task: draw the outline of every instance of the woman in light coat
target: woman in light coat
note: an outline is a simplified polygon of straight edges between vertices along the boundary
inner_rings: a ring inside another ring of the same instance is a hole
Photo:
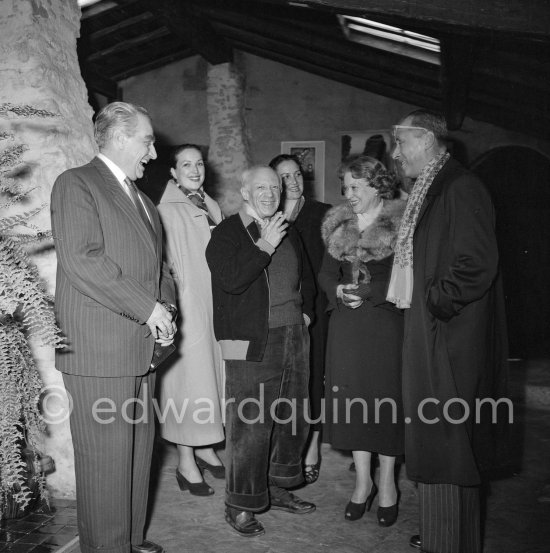
[[[207,469],[214,477],[224,478],[225,470],[212,445],[224,440],[220,399],[223,389],[223,362],[219,346],[214,336],[211,279],[204,252],[210,239],[211,229],[221,221],[222,215],[218,204],[204,192],[205,166],[200,147],[186,143],[174,151],[170,172],[173,178],[168,183],[158,207],[165,233],[167,259],[175,280],[178,297],[178,352],[173,361],[159,370],[158,393],[161,436],[177,445],[179,460],[176,475],[180,490],[188,489],[193,495],[211,495],[215,491],[204,481],[203,470]]]

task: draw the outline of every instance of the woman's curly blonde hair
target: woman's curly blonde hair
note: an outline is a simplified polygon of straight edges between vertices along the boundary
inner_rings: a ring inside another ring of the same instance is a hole
[[[398,184],[395,174],[387,170],[383,163],[373,157],[362,155],[356,155],[346,158],[340,165],[337,173],[340,180],[343,180],[345,174],[349,172],[356,179],[365,179],[369,186],[375,188],[380,198],[387,199],[392,199],[395,197]]]

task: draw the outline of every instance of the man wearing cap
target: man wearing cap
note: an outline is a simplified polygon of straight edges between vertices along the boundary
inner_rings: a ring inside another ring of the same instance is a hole
[[[498,275],[498,255],[493,204],[484,185],[450,156],[446,146],[447,130],[443,115],[425,110],[417,110],[406,116],[394,129],[395,148],[391,157],[401,166],[404,175],[416,180],[410,193],[398,236],[387,299],[406,311],[403,351],[403,396],[405,419],[405,460],[408,477],[418,483],[420,506],[420,536],[412,536],[411,545],[430,553],[477,553],[481,552],[480,497],[481,471],[489,466],[494,452],[489,425],[475,417],[477,399],[499,397],[503,389],[506,360],[506,333]]]

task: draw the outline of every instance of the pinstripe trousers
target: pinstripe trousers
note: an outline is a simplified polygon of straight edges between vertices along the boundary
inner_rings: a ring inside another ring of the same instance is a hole
[[[422,545],[422,551],[426,553],[481,553],[480,506],[480,489],[476,487],[466,487],[449,484],[426,484],[418,483],[420,515],[420,533]]]
[[[73,403],[70,422],[75,458],[75,464],[78,526],[81,553],[130,553],[132,544],[138,545],[143,542],[155,424],[152,407],[152,399],[155,375],[149,373],[140,377],[123,377],[103,378],[63,374],[64,383]]]

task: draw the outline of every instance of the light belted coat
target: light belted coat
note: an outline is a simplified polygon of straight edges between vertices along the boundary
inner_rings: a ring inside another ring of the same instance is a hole
[[[172,361],[159,369],[157,391],[162,419],[160,427],[162,436],[171,442],[193,446],[207,445],[222,441],[224,437],[221,414],[220,398],[223,394],[223,363],[220,348],[214,334],[211,277],[204,253],[211,234],[206,214],[189,200],[173,181],[169,181],[158,207],[165,234],[167,261],[176,284],[178,309],[178,350]],[[205,201],[212,219],[217,225],[222,219],[221,209],[213,199],[205,194]]]

